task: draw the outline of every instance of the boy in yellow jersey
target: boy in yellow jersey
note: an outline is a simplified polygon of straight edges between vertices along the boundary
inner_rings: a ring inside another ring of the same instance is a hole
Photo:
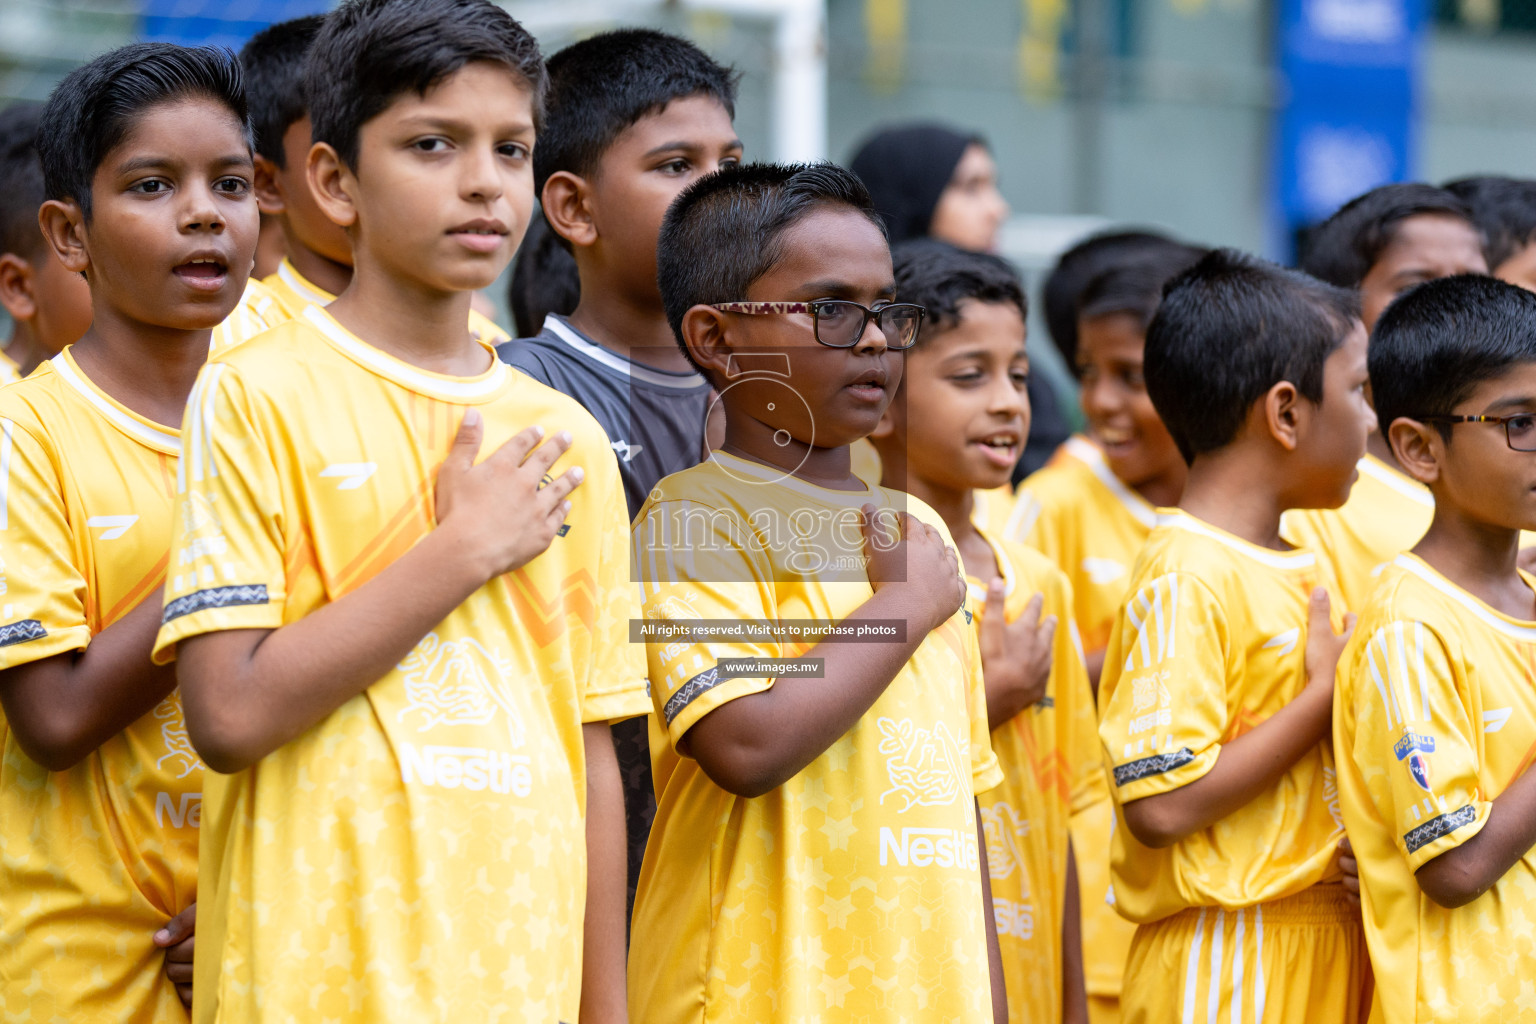
[[[1301,269],[1335,286],[1358,290],[1366,331],[1372,331],[1378,317],[1394,298],[1421,282],[1455,274],[1487,272],[1480,235],[1467,205],[1453,193],[1423,183],[1384,185],[1350,201],[1319,227],[1304,252]],[[1379,569],[1422,537],[1433,515],[1433,501],[1428,489],[1401,470],[1382,434],[1373,434],[1359,466],[1359,478],[1346,504],[1337,510],[1299,510],[1286,515],[1285,539],[1315,551],[1331,563],[1345,607],[1357,613],[1366,603]]]
[[[1536,523],[1536,296],[1492,278],[1464,276],[1422,284],[1390,307],[1376,326],[1369,359],[1377,415],[1400,464],[1435,493],[1435,517],[1422,541],[1383,570],[1339,667],[1333,727],[1342,813],[1359,862],[1366,935],[1378,983],[1372,1018],[1391,1024],[1527,1020],[1533,1012],[1529,966],[1536,953],[1536,772],[1529,771],[1536,730],[1536,581],[1516,568],[1518,534]]]
[[[329,219],[308,184],[308,164],[312,141],[312,123],[304,85],[305,56],[324,23],[323,15],[309,15],[274,24],[253,36],[239,52],[247,78],[255,145],[257,196],[264,214],[278,219],[285,241],[285,254],[276,272],[260,281],[262,313],[274,326],[300,315],[307,305],[328,305],[348,287],[353,275],[353,242],[345,228]],[[472,308],[467,315],[471,334],[492,346],[507,340],[507,334],[486,316]]]
[[[1173,1021],[1202,1015],[1214,1024],[1254,1021],[1337,1022],[1361,1020],[1369,994],[1369,970],[1358,913],[1340,883],[1335,777],[1328,742],[1334,666],[1344,641],[1331,628],[1328,568],[1310,552],[1288,548],[1279,537],[1281,514],[1290,507],[1339,506],[1346,497],[1372,420],[1364,395],[1366,338],[1353,294],[1231,250],[1216,250],[1170,283],[1145,340],[1147,392],[1191,467],[1179,508],[1162,514],[1132,573],[1131,593],[1111,638],[1100,687],[1100,735],[1110,760],[1117,817],[1111,873],[1119,911],[1138,926],[1125,971],[1122,1012],[1127,1021]]]
[[[1006,484],[1029,429],[1024,295],[1015,273],[998,257],[961,251],[941,242],[917,239],[895,248],[896,298],[927,309],[917,344],[907,357],[900,391],[872,436],[890,473],[884,483],[912,494],[943,516],[965,569],[983,663],[992,746],[1005,779],[980,799],[994,909],[1012,1022],[1087,1021],[1075,862],[1068,836],[1069,815],[1095,798],[1107,800],[1093,701],[1072,622],[1071,588],[1064,574],[1038,552],[1002,538],[998,529],[975,522],[976,495]]]
[[[1145,332],[1160,302],[1163,283],[1198,260],[1203,251],[1171,241],[1156,246],[1148,242],[1132,257],[1099,273],[1083,290],[1075,351],[1083,412],[1092,441],[1073,439],[1063,446],[1061,459],[1023,481],[1016,510],[1008,525],[1009,537],[1040,549],[1070,576],[1076,600],[1075,614],[1088,653],[1090,676],[1095,686],[1115,614],[1123,603],[1130,569],[1155,521],[1155,508],[1177,504],[1187,471],[1179,451],[1146,394],[1142,370]]]
[[[471,290],[491,283],[505,266],[532,210],[530,161],[544,73],[535,40],[489,0],[360,0],[334,10],[313,45],[307,74],[317,145],[312,165],[318,201],[352,233],[358,271],[345,294],[210,362],[188,403],[176,530],[157,658],[176,656],[191,740],[211,767],[203,817],[196,1020],[532,1021],[623,1018],[624,813],[607,721],[648,711],[637,649],[624,642],[635,590],[626,581],[625,519],[617,473],[598,425],[571,401],[511,371],[465,329]]]
[[[82,336],[91,323],[90,291],[82,276],[67,271],[52,252],[39,228],[38,211],[45,199],[42,170],[36,146],[37,127],[42,111],[41,104],[17,103],[0,112],[0,304],[12,319],[12,333],[0,355],[0,384],[21,378]]]
[[[1025,480],[1006,534],[1041,551],[1068,575],[1074,597],[1073,614],[1082,632],[1091,686],[1097,686],[1114,619],[1125,598],[1132,567],[1156,521],[1156,506],[1176,504],[1183,487],[1187,467],[1146,393],[1142,373],[1145,331],[1161,299],[1163,283],[1196,260],[1202,251],[1178,243],[1149,240],[1087,282],[1079,298],[1080,313],[1075,335],[1082,406],[1090,435],[1103,443],[1073,437],[1053,463]],[[1115,1020],[1126,958],[1135,926],[1116,913],[1108,866],[1115,815],[1106,790],[1074,814],[1072,829],[1083,891],[1083,929],[1090,1014],[1096,1024],[1111,1024]]]
[[[9,1020],[186,1020],[203,767],[189,743],[172,672],[151,663],[174,513],[181,409],[207,356],[210,330],[230,312],[240,297],[258,233],[245,108],[238,65],[223,51],[141,43],[110,52],[66,76],[48,101],[38,133],[47,200],[39,215],[54,260],[89,281],[94,320],[82,338],[0,393],[0,555],[4,568],[3,622],[0,626],[0,736],[0,1015]]]
[[[921,1022],[1007,1019],[975,796],[1001,781],[990,745],[984,682],[959,567],[941,518],[917,499],[860,481],[850,471],[849,442],[874,430],[901,378],[901,354],[915,339],[921,308],[895,302],[890,255],[868,195],[852,172],[824,165],[728,167],[693,184],[669,210],[658,245],[659,281],[669,321],[692,361],[720,391],[726,411],[726,443],[704,463],[662,480],[635,521],[635,556],[642,585],[655,729],[651,743],[659,804],[635,904],[628,978],[634,1019],[659,1024],[711,1021]]]

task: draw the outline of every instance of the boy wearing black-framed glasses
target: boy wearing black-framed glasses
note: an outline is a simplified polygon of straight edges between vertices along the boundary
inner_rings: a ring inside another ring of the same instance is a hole
[[[634,522],[634,554],[642,589],[655,728],[652,745],[659,804],[635,903],[628,977],[635,1019],[667,1024],[704,1020],[930,1022],[1007,1019],[976,796],[1001,781],[990,740],[980,657],[957,557],[941,516],[916,498],[865,483],[851,472],[849,445],[873,431],[893,399],[920,316],[894,307],[895,278],[884,232],[860,181],[838,167],[754,165],[723,170],[689,187],[669,210],[658,246],[658,281],[669,321],[687,358],[715,386],[725,410],[725,441],[704,463],[661,480]]]
[[[1369,367],[1376,412],[1400,466],[1434,493],[1435,516],[1422,541],[1384,568],[1340,663],[1333,718],[1342,815],[1360,867],[1361,897],[1371,957],[1378,979],[1374,1020],[1496,1019],[1523,994],[1520,976],[1506,965],[1530,960],[1536,908],[1536,774],[1527,770],[1536,741],[1536,583],[1516,567],[1520,532],[1536,527],[1536,295],[1492,278],[1460,275],[1423,284],[1386,309],[1370,342]]]

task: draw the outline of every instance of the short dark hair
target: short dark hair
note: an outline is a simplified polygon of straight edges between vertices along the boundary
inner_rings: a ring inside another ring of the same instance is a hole
[[[1238,434],[1253,404],[1277,383],[1289,380],[1308,401],[1322,401],[1325,361],[1360,321],[1357,294],[1233,249],[1216,249],[1167,284],[1162,302],[1147,331],[1143,370],[1150,399],[1186,460],[1227,446]]]
[[[45,199],[42,169],[36,146],[37,133],[43,105],[35,103],[16,103],[0,112],[0,244],[0,253],[9,252],[29,259],[42,251],[45,241],[38,224],[38,209]]]
[[[589,178],[596,170],[603,155],[620,134],[646,116],[664,109],[671,101],[700,95],[716,99],[733,119],[739,74],[713,60],[690,41],[650,29],[623,29],[593,36],[562,49],[548,60],[549,86],[546,115],[534,154],[535,194],[539,195],[550,176],[560,170]]]
[[[1419,215],[1442,215],[1461,219],[1477,230],[1472,213],[1465,202],[1447,190],[1423,183],[1401,183],[1379,186],[1350,201],[1310,232],[1303,247],[1300,269],[1323,281],[1343,288],[1357,288],[1393,240],[1402,221]]]
[[[274,24],[253,36],[240,51],[240,61],[245,74],[256,152],[281,168],[286,166],[282,139],[288,128],[307,114],[308,106],[304,90],[305,55],[324,24],[324,15],[309,15]]]
[[[696,181],[680,194],[668,210],[658,240],[658,284],[668,322],[685,354],[692,363],[681,330],[684,314],[695,305],[743,300],[750,286],[783,259],[783,233],[814,211],[834,205],[849,208],[865,215],[884,235],[884,228],[862,183],[852,172],[829,163],[787,165],[756,163],[723,168]]]
[[[140,115],[152,105],[187,96],[206,96],[227,107],[249,140],[249,122],[242,71],[234,53],[226,48],[192,47],[150,42],[126,45],[104,54],[67,74],[48,98],[38,129],[37,144],[42,163],[46,198],[54,200],[74,199],[88,220],[91,214],[91,188],[94,175],[106,156],[123,141]]]
[[[533,95],[535,127],[540,126],[547,79],[537,41],[503,9],[489,0],[349,0],[328,14],[306,57],[303,86],[308,100],[314,141],[329,143],[348,166],[356,169],[361,128],[408,91],[421,96],[469,63],[483,61],[500,64],[526,82]]]
[[[1388,307],[1375,326],[1368,354],[1373,402],[1383,437],[1395,419],[1449,414],[1480,383],[1498,376],[1514,364],[1536,362],[1536,294],[1494,278],[1478,275],[1459,275],[1426,282],[1407,292]],[[1450,425],[1438,424],[1445,438],[1451,437]]]
[[[1481,176],[1465,178],[1445,183],[1444,188],[1462,199],[1470,208],[1476,225],[1483,236],[1483,252],[1490,272],[1536,241],[1536,181],[1496,176]]]
[[[968,251],[935,239],[912,239],[893,248],[897,301],[923,306],[927,310],[917,341],[918,346],[933,333],[953,328],[960,322],[960,304],[967,299],[985,303],[1013,305],[1027,321],[1027,302],[1019,277],[1006,261],[994,255]]]
[[[580,279],[574,256],[560,242],[560,238],[540,212],[532,219],[518,251],[508,288],[508,301],[518,338],[532,337],[541,331],[548,314],[568,315],[575,310],[580,298]]]
[[[1165,235],[1151,230],[1133,229],[1097,233],[1066,250],[1047,276],[1042,288],[1042,310],[1051,339],[1071,372],[1076,373],[1078,336],[1078,308],[1083,289],[1098,275],[1109,268],[1145,258],[1146,254],[1168,247],[1183,251],[1188,247]]]
[[[1148,247],[1133,259],[1109,267],[1090,280],[1079,297],[1078,316],[1084,320],[1119,314],[1133,316],[1144,333],[1162,302],[1164,286],[1173,278],[1195,264],[1208,250],[1174,243]]]

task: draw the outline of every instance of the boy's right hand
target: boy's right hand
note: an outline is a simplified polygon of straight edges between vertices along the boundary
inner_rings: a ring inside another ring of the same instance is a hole
[[[899,586],[911,598],[907,617],[909,626],[926,634],[941,625],[961,607],[966,592],[956,549],[945,544],[937,530],[903,511],[896,511],[895,532],[889,521],[882,518],[873,505],[865,504],[861,510],[869,582],[876,593],[887,587]]]
[[[1334,634],[1330,613],[1331,606],[1327,590],[1317,586],[1310,596],[1308,614],[1308,628],[1304,660],[1308,686],[1314,686],[1332,691],[1337,663],[1354,629],[1356,617],[1353,613],[1346,614],[1344,631]]]
[[[1053,641],[1058,622],[1054,615],[1041,618],[1043,595],[1033,594],[1020,616],[1012,624],[1006,621],[1004,580],[993,579],[989,586],[979,632],[979,643],[989,715],[994,727],[1040,701],[1046,695],[1053,661]]]
[[[453,530],[458,541],[480,567],[486,581],[521,567],[548,548],[571,508],[567,496],[583,481],[584,471],[576,466],[546,485],[540,486],[552,466],[572,445],[571,435],[563,430],[542,444],[544,429],[534,426],[520,431],[479,464],[474,463],[483,439],[483,422],[478,409],[467,409],[449,452],[437,473],[435,507],[439,527]]]

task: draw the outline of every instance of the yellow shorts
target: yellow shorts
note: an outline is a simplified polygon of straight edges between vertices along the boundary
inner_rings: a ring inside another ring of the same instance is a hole
[[[1127,965],[1121,1003],[1124,1024],[1355,1024],[1366,1019],[1371,1001],[1372,979],[1359,910],[1348,903],[1338,886],[1317,886],[1294,896],[1234,911],[1214,907],[1192,908],[1137,929]]]

